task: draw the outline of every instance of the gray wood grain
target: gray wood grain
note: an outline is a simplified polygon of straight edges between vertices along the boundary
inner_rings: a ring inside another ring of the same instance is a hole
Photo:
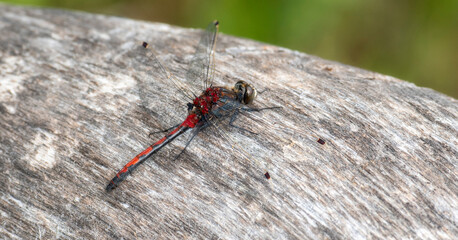
[[[164,149],[140,167],[112,193],[104,192],[105,185],[125,163],[161,136],[147,134],[172,126],[186,116],[186,99],[165,79],[158,79],[151,91],[152,102],[144,102],[138,85],[151,74],[142,66],[133,64],[126,54],[135,43],[150,42],[161,61],[182,81],[201,31],[120,18],[57,10],[15,7],[1,5],[0,14],[0,239],[150,239],[154,238],[269,239],[401,239],[456,239],[458,235],[457,163],[458,151],[458,105],[456,100],[432,90],[390,77],[275,46],[220,34],[215,56],[217,85],[231,86],[240,79],[250,82],[262,91],[253,107],[284,106],[279,110],[241,115],[235,123],[258,134],[252,134],[230,127],[226,133],[236,142],[235,148],[212,130],[200,134],[180,158],[173,160],[184,140]],[[240,146],[251,155],[250,160],[240,157]],[[262,168],[267,168],[273,178],[269,181],[264,178]],[[317,143],[318,137],[326,141],[324,145]]]

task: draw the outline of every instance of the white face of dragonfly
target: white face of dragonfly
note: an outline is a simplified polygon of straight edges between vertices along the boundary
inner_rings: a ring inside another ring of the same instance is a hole
[[[256,90],[251,84],[247,83],[244,81],[239,81],[234,85],[233,89],[234,93],[235,91],[238,97],[239,95],[241,98],[241,102],[244,104],[251,104],[255,99],[257,95],[257,91]]]

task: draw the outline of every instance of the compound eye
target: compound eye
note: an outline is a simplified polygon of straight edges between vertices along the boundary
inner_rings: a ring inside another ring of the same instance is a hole
[[[244,89],[244,85],[246,84],[242,81],[239,81],[235,84],[234,89],[235,90],[238,92],[243,91]]]
[[[253,102],[257,95],[257,92],[255,88],[251,85],[243,81],[239,81],[235,84],[234,88],[234,92],[235,90],[239,96],[240,97],[243,104],[249,104]]]
[[[257,95],[257,91],[256,90],[252,85],[245,83],[244,103],[247,104],[251,104],[255,99]]]

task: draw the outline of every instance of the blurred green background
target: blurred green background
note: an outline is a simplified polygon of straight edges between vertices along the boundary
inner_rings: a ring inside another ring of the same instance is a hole
[[[458,0],[284,0],[229,0],[225,1],[195,0],[159,0],[155,1],[139,0],[13,0],[2,1],[17,4],[72,9],[167,23],[185,27],[204,28],[210,20],[217,19],[221,22],[220,30],[224,33],[253,39],[297,50],[332,60],[393,76],[412,82],[420,86],[429,87],[454,97],[458,99]]]

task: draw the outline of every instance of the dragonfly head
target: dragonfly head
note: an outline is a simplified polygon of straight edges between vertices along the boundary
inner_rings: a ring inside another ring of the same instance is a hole
[[[250,84],[243,81],[238,81],[233,88],[237,95],[238,97],[239,95],[240,101],[244,104],[248,104],[252,103],[255,99],[257,95],[257,92],[255,88]]]

